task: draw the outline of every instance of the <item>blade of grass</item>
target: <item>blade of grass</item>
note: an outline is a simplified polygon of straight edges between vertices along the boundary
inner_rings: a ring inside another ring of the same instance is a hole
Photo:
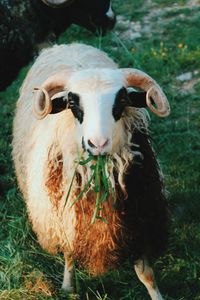
[[[84,188],[76,198],[73,202],[71,206],[72,207],[83,195],[87,190],[89,187],[92,181],[95,176],[95,172],[94,172],[87,183]]]
[[[96,199],[96,203],[94,211],[91,222],[91,224],[93,224],[97,215],[99,208],[100,191],[100,183],[99,168],[100,164],[101,156],[98,156],[95,172],[95,187],[98,186],[98,192],[96,192],[97,194]]]
[[[91,155],[89,155],[89,156],[86,160],[80,161],[79,162],[80,165],[85,165],[92,160],[94,160],[94,157]]]

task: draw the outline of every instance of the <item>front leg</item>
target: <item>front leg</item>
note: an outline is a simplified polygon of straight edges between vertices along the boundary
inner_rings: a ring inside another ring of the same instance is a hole
[[[155,278],[154,277],[154,273],[152,269],[148,264],[147,260],[143,259],[145,260],[137,260],[134,266],[136,273],[140,281],[144,284],[147,289],[150,296],[152,300],[163,300],[163,299],[156,284]]]
[[[62,288],[63,289],[67,291],[72,292],[74,290],[73,283],[73,271],[74,273],[72,259],[67,256],[69,255],[65,255],[65,260],[64,275],[63,279]]]

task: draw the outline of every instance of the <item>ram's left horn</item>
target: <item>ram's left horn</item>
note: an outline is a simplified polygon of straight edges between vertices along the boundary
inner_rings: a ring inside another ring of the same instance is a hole
[[[157,84],[155,80],[145,73],[139,70],[130,68],[131,69],[127,68],[128,69],[120,69],[123,73],[125,79],[125,83],[126,87],[134,87],[139,88],[147,92],[146,97],[146,101],[147,105],[151,111],[160,117],[165,117],[169,115],[170,111],[170,107],[166,96],[159,85]],[[153,104],[154,101],[155,107]]]

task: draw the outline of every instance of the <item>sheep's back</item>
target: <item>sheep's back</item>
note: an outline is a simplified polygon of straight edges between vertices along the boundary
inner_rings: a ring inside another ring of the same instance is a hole
[[[50,48],[44,49],[42,51],[29,72],[27,78],[26,78],[22,88],[22,94],[24,91],[24,89],[31,89],[39,85],[43,82],[50,76],[61,71],[66,70],[71,70],[76,71],[85,69],[96,68],[107,68],[116,69],[117,65],[103,52],[101,50],[82,44],[78,44],[74,43],[69,45],[56,45]]]

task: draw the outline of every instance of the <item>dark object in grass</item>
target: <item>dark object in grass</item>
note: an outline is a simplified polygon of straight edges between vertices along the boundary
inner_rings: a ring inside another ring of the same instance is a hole
[[[45,1],[46,4],[41,1],[43,0],[19,0],[17,1],[9,0],[0,2],[0,72],[0,90],[5,89],[17,75],[20,69],[32,59],[37,53],[37,44],[43,42],[47,36],[49,40],[55,40],[57,36],[72,24],[76,24],[83,27],[96,34],[105,34],[107,31],[112,29],[115,24],[115,16],[110,9],[110,0],[84,0],[64,1]],[[62,5],[57,5],[58,2],[63,2]],[[49,2],[51,6],[45,5]],[[52,8],[51,3],[55,3]],[[68,5],[64,5],[66,1]]]

